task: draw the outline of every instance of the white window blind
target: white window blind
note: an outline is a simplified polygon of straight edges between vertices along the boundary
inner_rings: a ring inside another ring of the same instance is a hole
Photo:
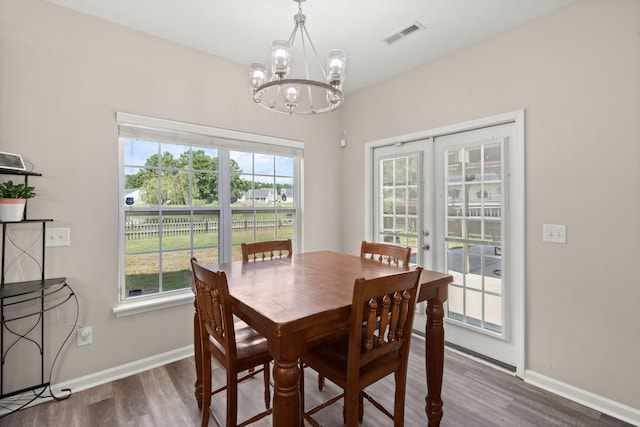
[[[164,143],[187,145],[201,145],[243,151],[294,157],[303,157],[303,142],[285,139],[206,126],[118,112],[116,116],[118,126],[119,136],[132,139],[151,140]]]

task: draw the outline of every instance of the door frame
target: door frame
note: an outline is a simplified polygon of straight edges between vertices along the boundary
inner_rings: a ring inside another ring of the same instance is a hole
[[[374,205],[374,172],[373,161],[375,148],[390,145],[396,145],[487,127],[513,122],[515,126],[515,135],[514,140],[509,149],[515,151],[516,164],[512,166],[507,173],[513,177],[518,186],[514,192],[516,212],[510,212],[508,226],[510,227],[512,240],[510,245],[511,267],[514,272],[511,291],[517,293],[515,311],[517,315],[513,316],[513,329],[517,343],[516,350],[516,376],[523,378],[525,367],[525,215],[525,109],[509,112],[473,120],[397,136],[366,142],[364,148],[364,239],[369,240],[373,239]]]

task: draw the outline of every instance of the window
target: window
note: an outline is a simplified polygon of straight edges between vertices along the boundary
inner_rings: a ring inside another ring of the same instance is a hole
[[[205,264],[217,264],[241,259],[240,243],[291,238],[296,246],[300,220],[298,175],[302,156],[302,144],[298,142],[164,120],[118,113],[121,168],[120,301],[128,301],[190,289],[189,259],[193,256]]]

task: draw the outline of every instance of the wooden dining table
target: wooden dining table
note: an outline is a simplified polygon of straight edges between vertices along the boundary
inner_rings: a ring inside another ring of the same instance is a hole
[[[298,360],[308,341],[334,332],[348,325],[355,278],[373,278],[394,274],[407,268],[388,264],[347,254],[328,251],[319,251],[298,254],[287,257],[247,263],[239,262],[226,263],[207,267],[215,271],[224,271],[227,276],[234,314],[266,337],[269,351],[273,358],[273,377],[274,388],[272,425],[280,427],[302,426],[299,380],[300,372]],[[427,391],[425,411],[429,426],[438,426],[443,415],[441,394],[444,353],[443,304],[447,298],[448,284],[453,280],[451,275],[423,269],[421,276],[418,301],[427,301],[426,314],[426,328],[425,363]],[[198,405],[202,407],[202,359],[200,341],[200,325],[196,308],[194,323],[194,336],[197,379],[195,393]]]

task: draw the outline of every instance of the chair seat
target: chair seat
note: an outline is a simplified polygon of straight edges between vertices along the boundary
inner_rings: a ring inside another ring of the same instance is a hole
[[[267,350],[267,339],[241,320],[234,323],[236,339],[236,345],[238,370],[242,371],[270,361],[271,357]],[[209,336],[209,345],[222,353],[224,352],[223,348],[213,337]]]
[[[345,387],[347,379],[347,364],[348,346],[349,338],[348,334],[341,334],[338,336],[333,336],[318,340],[308,343],[306,351],[304,352],[303,359],[306,365],[319,372],[323,372],[325,376],[340,387]],[[365,387],[375,382],[380,378],[392,373],[398,369],[401,362],[396,353],[390,353],[378,358],[360,369],[360,378],[362,386]]]

